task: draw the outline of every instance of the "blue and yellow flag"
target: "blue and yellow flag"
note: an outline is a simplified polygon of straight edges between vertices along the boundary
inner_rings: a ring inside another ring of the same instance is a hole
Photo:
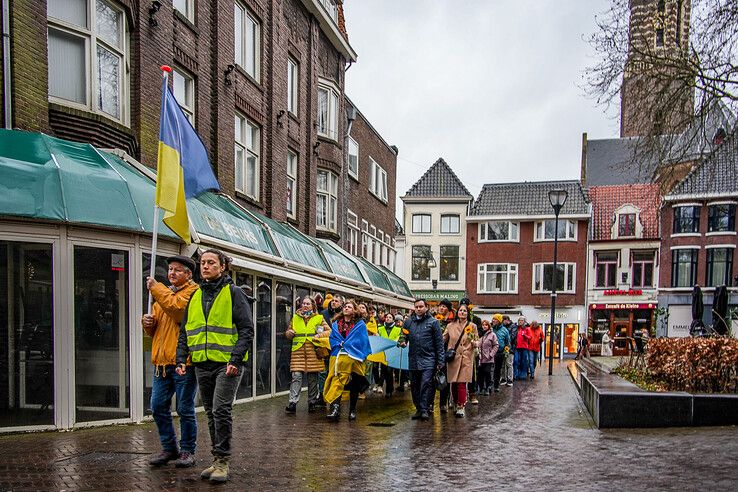
[[[209,190],[219,191],[219,185],[212,170],[204,145],[180,107],[168,86],[165,78],[163,82],[158,153],[157,183],[155,201],[157,206],[165,210],[163,222],[176,234],[188,244],[191,242],[186,202],[186,198],[195,197]]]

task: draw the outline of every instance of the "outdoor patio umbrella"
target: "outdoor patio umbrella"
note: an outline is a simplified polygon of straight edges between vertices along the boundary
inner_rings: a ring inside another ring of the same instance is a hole
[[[723,335],[727,333],[728,329],[726,318],[728,309],[728,293],[725,285],[718,287],[715,291],[712,310],[713,316],[713,328],[718,334]]]
[[[704,334],[705,326],[702,320],[704,309],[703,294],[701,288],[697,285],[693,288],[691,309],[692,313],[692,321],[690,327],[690,336],[699,336]]]

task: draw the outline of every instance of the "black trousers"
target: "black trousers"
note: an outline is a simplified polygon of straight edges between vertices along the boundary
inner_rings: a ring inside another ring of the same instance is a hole
[[[243,372],[241,367],[237,376],[226,376],[226,363],[212,367],[195,367],[197,380],[202,401],[208,420],[208,426],[212,447],[212,455],[217,456],[230,456],[231,452],[232,422],[232,406]]]
[[[499,388],[500,384],[501,372],[505,363],[505,352],[498,351],[495,356],[494,360],[493,383],[495,389]]]
[[[479,363],[477,370],[477,378],[479,391],[483,391],[492,389],[492,382],[493,372],[495,365],[492,361],[488,363]]]
[[[394,385],[395,369],[391,367],[387,366],[383,364],[376,364],[380,366],[379,371],[380,378],[378,383],[376,378],[375,382],[381,386],[383,382],[387,385],[385,389],[387,395],[391,395],[394,391]]]
[[[412,397],[414,405],[419,412],[428,412],[435,393],[434,374],[436,370],[432,369],[414,370],[410,371]]]

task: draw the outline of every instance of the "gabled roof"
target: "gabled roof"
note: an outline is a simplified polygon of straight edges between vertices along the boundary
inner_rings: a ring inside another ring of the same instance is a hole
[[[485,184],[482,189],[470,212],[469,216],[553,216],[553,210],[549,201],[548,192],[555,189],[565,189],[568,193],[567,201],[561,211],[561,215],[589,215],[589,204],[585,193],[579,181],[575,180],[566,181],[548,181],[493,184]]]
[[[411,187],[403,198],[408,197],[435,197],[439,198],[458,197],[472,199],[474,198],[443,158],[439,158],[417,182]]]
[[[630,204],[640,210],[639,216],[643,229],[642,239],[658,239],[659,233],[658,212],[660,205],[660,189],[658,184],[633,184],[631,185],[621,185],[599,186],[589,188],[589,196],[593,209],[592,240],[607,240],[612,239],[612,227],[616,211],[624,205]]]
[[[666,198],[673,199],[682,196],[706,196],[738,194],[738,136],[735,130],[706,159],[680,182]]]

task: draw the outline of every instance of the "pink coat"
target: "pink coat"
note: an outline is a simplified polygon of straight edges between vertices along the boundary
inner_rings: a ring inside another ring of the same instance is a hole
[[[479,342],[480,363],[490,363],[494,362],[494,357],[498,351],[499,345],[497,337],[492,329],[486,331]]]
[[[447,364],[447,377],[449,383],[471,382],[474,365],[474,344],[469,335],[464,332],[465,325],[457,321],[454,321],[448,324],[443,336],[448,348],[453,349],[460,336],[462,337],[457,349],[455,359]],[[477,326],[473,323],[469,323],[473,334],[477,334]]]

